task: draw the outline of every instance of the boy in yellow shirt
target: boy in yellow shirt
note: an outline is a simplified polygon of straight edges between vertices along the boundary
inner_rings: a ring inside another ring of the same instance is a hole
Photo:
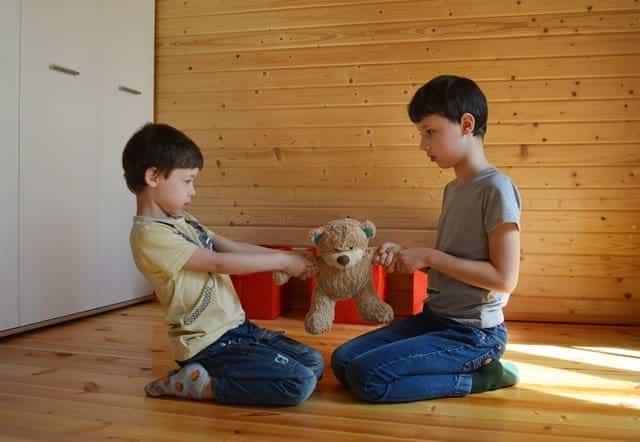
[[[195,192],[194,182],[204,163],[200,150],[194,142],[176,128],[161,124],[147,124],[131,137],[124,150],[122,160],[127,187],[136,195],[137,210],[130,236],[131,248],[136,265],[152,286],[160,303],[165,310],[172,354],[180,368],[146,386],[145,391],[150,397],[173,396],[197,400],[211,399],[224,404],[295,405],[307,399],[313,391],[323,371],[323,358],[319,352],[282,334],[257,327],[247,319],[228,275],[267,271],[281,271],[304,279],[315,271],[313,264],[299,254],[274,250],[230,240],[208,230],[186,211]]]

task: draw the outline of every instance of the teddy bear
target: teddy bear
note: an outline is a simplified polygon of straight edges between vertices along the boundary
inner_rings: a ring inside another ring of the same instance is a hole
[[[313,257],[318,270],[316,286],[312,296],[310,308],[305,318],[305,328],[308,333],[320,334],[329,330],[332,326],[336,301],[353,298],[362,319],[368,322],[387,323],[393,319],[394,314],[391,306],[381,300],[377,295],[373,285],[371,272],[372,262],[375,252],[375,247],[368,247],[369,240],[375,236],[376,228],[372,222],[367,220],[361,222],[351,218],[332,220],[325,225],[310,231],[310,238],[317,250],[317,256]],[[274,278],[277,284],[284,284],[289,276],[275,273]]]

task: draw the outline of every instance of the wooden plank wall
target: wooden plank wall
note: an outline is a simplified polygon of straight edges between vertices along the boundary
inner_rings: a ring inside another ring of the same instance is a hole
[[[509,319],[605,323],[640,323],[638,274],[640,201],[640,0],[549,0],[429,1],[305,0],[157,0],[157,71],[156,120],[175,125],[191,135],[204,151],[207,165],[199,178],[194,213],[215,230],[238,239],[264,243],[307,244],[307,230],[335,217],[349,216],[374,220],[379,229],[379,238],[414,244],[432,244],[441,200],[441,188],[453,175],[428,163],[417,147],[418,137],[406,115],[406,105],[416,88],[437,74],[450,73],[468,76],[478,81],[491,103],[486,147],[489,159],[517,182],[524,200],[521,280],[508,308]],[[391,294],[398,295],[409,289],[405,278],[391,278]]]

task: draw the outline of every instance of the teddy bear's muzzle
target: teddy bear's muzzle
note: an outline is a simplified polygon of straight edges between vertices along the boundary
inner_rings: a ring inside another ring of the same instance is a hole
[[[346,270],[358,264],[362,260],[365,251],[361,249],[356,249],[352,250],[346,251],[341,251],[336,253],[322,254],[320,256],[324,262],[331,267],[341,270]]]

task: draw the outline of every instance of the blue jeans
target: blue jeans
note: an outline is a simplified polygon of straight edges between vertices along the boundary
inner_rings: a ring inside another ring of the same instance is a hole
[[[241,325],[227,332],[215,342],[188,360],[177,362],[182,366],[194,362],[202,364],[211,377],[216,402],[226,404],[263,405],[298,405],[310,396],[323,372],[324,364],[322,355],[310,347],[287,337],[282,333],[260,328],[248,320]]]
[[[466,325],[433,314],[426,306],[423,312],[360,336],[338,347],[332,355],[332,368],[339,381],[348,388],[360,399],[368,402],[387,403],[416,401],[441,397],[462,396],[471,393],[472,373],[490,359],[497,360],[503,355],[507,340],[507,332],[504,323],[492,328],[484,329]]]

